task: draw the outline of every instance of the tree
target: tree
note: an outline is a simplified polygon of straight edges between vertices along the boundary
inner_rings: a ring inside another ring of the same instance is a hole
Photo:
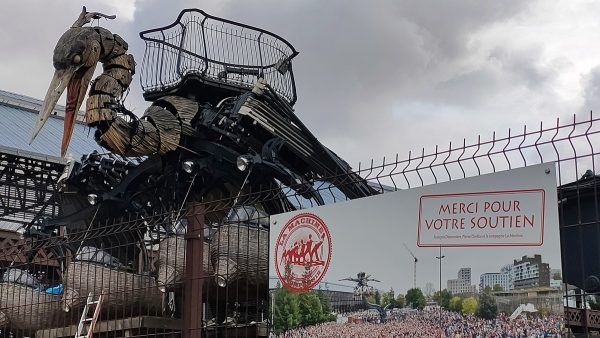
[[[301,324],[302,318],[300,311],[299,298],[297,294],[289,292],[286,288],[279,288],[273,293],[274,301],[273,311],[274,321],[274,330],[276,333],[280,333],[292,328],[296,327]]]
[[[556,272],[552,275],[552,279],[555,280],[562,280],[561,274],[560,272]]]
[[[463,307],[462,300],[460,297],[456,296],[455,296],[450,300],[448,309],[451,311],[457,312],[461,312]]]
[[[495,284],[492,289],[493,292],[503,291],[504,290],[502,286],[499,284]]]
[[[479,298],[479,306],[477,312],[477,316],[484,319],[492,319],[496,318],[498,310],[495,300],[491,294],[483,292],[485,293],[480,293]]]
[[[466,314],[474,314],[476,313],[478,308],[478,304],[477,300],[473,297],[469,297],[465,299],[464,299],[462,303],[462,312]]]
[[[323,318],[319,321],[321,322],[334,321],[336,320],[336,315],[332,313],[332,308],[330,302],[330,301],[326,295],[322,292],[321,291],[317,291],[317,295],[320,301],[323,313]]]
[[[329,301],[325,295],[321,292],[312,291],[300,294],[293,293],[283,288],[279,288],[274,292],[273,317],[274,315],[273,331],[278,334],[299,326],[312,325],[324,322],[336,320],[336,315],[332,313]]]
[[[381,295],[379,291],[378,290],[374,290],[376,291],[371,293],[366,297],[367,302],[371,304],[381,305]]]
[[[410,306],[414,309],[420,309],[420,310],[424,308],[426,304],[426,301],[424,296],[422,292],[419,288],[412,288],[407,291],[405,298],[406,303],[411,305]]]
[[[396,306],[400,308],[403,308],[405,305],[406,304],[405,297],[403,294],[398,294],[396,297]]]
[[[313,325],[319,323],[324,318],[323,309],[321,303],[318,297],[315,293],[311,292],[301,293],[298,297],[301,320],[301,325]]]
[[[449,305],[450,301],[452,298],[452,293],[446,289],[443,289],[445,290],[435,292],[433,298],[434,302],[435,301],[441,306],[445,309],[449,309]]]
[[[394,291],[393,289],[390,289],[390,291],[386,292],[383,293],[381,297],[381,306],[384,307],[388,306],[391,308],[396,307],[396,302],[395,298]]]

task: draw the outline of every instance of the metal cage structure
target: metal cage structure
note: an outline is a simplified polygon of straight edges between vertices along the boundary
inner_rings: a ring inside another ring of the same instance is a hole
[[[57,189],[58,180],[65,167],[66,163],[62,159],[36,155],[8,148],[0,147],[0,221],[27,226],[32,225],[44,218],[58,216],[60,209],[59,198],[57,194]]]
[[[503,137],[494,132],[487,140],[480,135],[470,143],[466,138],[458,145],[450,143],[447,147],[436,147],[429,151],[424,148],[415,155],[411,150],[403,160],[398,154],[391,160],[384,158],[378,163],[373,160],[365,166],[359,165],[356,173],[381,193],[413,188],[544,163],[554,163],[557,169],[559,230],[561,240],[563,295],[565,307],[560,307],[566,328],[576,335],[600,331],[600,308],[590,308],[590,303],[597,304],[600,296],[600,209],[598,190],[600,180],[597,171],[599,151],[597,145],[600,141],[600,118],[590,112],[589,116],[573,115],[572,120],[556,120],[556,124],[550,126],[542,124],[534,128],[524,126],[522,131],[515,133],[511,128]],[[327,202],[334,203],[349,200],[325,182],[335,180],[341,185],[355,183],[344,174],[324,179],[316,189],[329,197]],[[289,194],[288,198],[299,209],[311,208],[320,204],[296,194]],[[277,194],[277,189],[273,189],[273,199]],[[555,311],[555,306],[544,310]],[[260,195],[262,200],[265,195],[263,190]]]
[[[298,53],[290,43],[275,34],[262,29],[213,16],[197,9],[187,9],[182,11],[174,23],[164,27],[144,31],[139,34],[146,46],[142,64],[141,83],[146,98],[151,100],[160,95],[174,92],[193,97],[199,101],[210,100],[218,102],[225,97],[251,90],[258,78],[264,78],[282,98],[292,105],[296,102],[296,91],[291,61]]]
[[[584,306],[600,292],[594,288],[593,277],[600,273],[593,249],[599,247],[600,219],[596,179],[598,152],[596,145],[600,140],[600,118],[591,114],[587,117],[575,116],[569,121],[558,120],[553,126],[541,125],[533,129],[526,127],[516,134],[511,129],[503,137],[495,133],[488,139],[478,136],[475,141],[420,151],[416,156],[412,151],[402,160],[400,156],[359,166],[353,174],[341,173],[312,182],[322,198],[316,200],[300,195],[294,182],[277,182],[272,186],[207,203],[191,203],[184,208],[150,215],[127,215],[115,220],[96,219],[84,230],[72,232],[59,231],[59,235],[39,233],[28,235],[25,242],[15,242],[9,250],[2,250],[3,280],[0,284],[0,320],[2,336],[66,337],[74,335],[87,295],[104,292],[111,301],[102,310],[95,332],[97,337],[129,336],[188,337],[200,334],[204,337],[247,337],[266,336],[269,324],[268,255],[268,217],[261,205],[283,200],[298,209],[348,200],[339,187],[355,185],[357,177],[367,180],[375,190],[385,193],[554,161],[557,168],[559,211],[565,301],[570,305],[564,309],[565,325],[574,332],[585,333],[600,329],[600,313]],[[340,305],[340,309],[356,305],[350,302]],[[40,250],[53,254],[37,255]],[[580,241],[573,244],[571,237]]]

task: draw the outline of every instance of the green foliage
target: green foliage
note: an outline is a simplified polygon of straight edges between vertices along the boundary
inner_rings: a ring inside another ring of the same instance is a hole
[[[555,280],[562,280],[561,274],[560,272],[556,272],[552,275],[552,279]]]
[[[485,293],[490,294],[492,291],[492,289],[489,285],[487,286],[483,289],[483,293]]]
[[[452,293],[446,289],[445,289],[441,291],[437,291],[434,293],[433,300],[435,301],[441,306],[445,309],[449,310],[449,305],[452,298]]]
[[[332,308],[329,300],[325,295],[323,292],[317,291],[317,295],[320,301],[322,308],[323,314],[325,318],[324,322],[325,321],[334,321],[336,320],[336,316],[332,313]]]
[[[279,288],[274,292],[273,311],[274,320],[273,329],[276,334],[279,334],[295,327],[307,325],[312,325],[328,321],[334,321],[336,317],[331,310],[331,306],[326,296],[320,291],[313,291],[300,294],[293,293],[284,288]]]
[[[381,306],[384,307],[389,306],[389,308],[392,308],[397,306],[393,288],[389,290],[391,291],[385,292],[383,293],[381,297]]]
[[[484,292],[485,293],[480,293],[479,298],[479,306],[477,312],[477,316],[484,319],[491,319],[496,318],[498,311],[496,302],[492,295]]]
[[[396,307],[401,308],[403,308],[405,305],[406,304],[405,297],[403,294],[398,294],[396,297],[395,302],[396,300]]]
[[[426,301],[424,296],[422,292],[419,288],[412,288],[407,291],[405,298],[406,303],[411,305],[410,306],[414,309],[418,309],[422,310],[425,306],[426,305]]]
[[[302,318],[300,312],[300,307],[298,294],[289,292],[286,288],[280,288],[274,292],[273,313],[274,319],[273,328],[276,333],[280,333],[300,325]]]
[[[468,297],[462,301],[462,312],[466,314],[474,314],[477,312],[478,308],[478,304],[477,300],[473,297]]]
[[[504,290],[502,286],[499,284],[495,284],[492,289],[493,292],[503,291]]]
[[[449,304],[449,308],[447,308],[451,311],[457,312],[461,312],[463,308],[463,302],[461,298],[457,296],[455,296],[450,300]]]
[[[307,292],[299,295],[299,303],[300,307],[301,321],[302,325],[313,325],[319,323],[323,319],[324,315],[322,306],[319,297],[315,293],[311,292]]]
[[[381,305],[382,297],[381,293],[377,290],[376,291],[369,294],[366,297],[367,302],[371,304]]]

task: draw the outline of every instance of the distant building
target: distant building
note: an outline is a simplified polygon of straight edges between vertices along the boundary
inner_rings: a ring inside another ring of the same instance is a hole
[[[480,290],[486,287],[492,288],[497,284],[501,286],[504,291],[514,289],[514,273],[513,264],[507,264],[502,267],[499,272],[495,272],[485,273],[480,276],[480,282],[479,284]]]
[[[534,255],[533,257],[523,256],[521,260],[514,260],[513,267],[513,273],[514,289],[521,289],[539,287],[550,287],[550,271],[549,264],[543,263],[541,255]]]
[[[480,281],[479,286],[480,290],[481,290],[487,287],[494,288],[495,285],[499,285],[504,290],[511,290],[511,277],[509,273],[495,272],[493,273],[485,273],[480,276]]]
[[[562,280],[560,280],[550,279],[550,287],[552,288],[561,289],[562,287]]]
[[[471,268],[462,268],[458,270],[457,279],[451,279],[447,281],[447,289],[453,294],[476,293],[476,286],[471,284]]]
[[[562,273],[560,269],[551,269],[550,272],[550,287],[555,288],[562,288]],[[555,277],[560,277],[557,279],[555,279]]]
[[[433,284],[434,283],[428,282],[427,282],[424,290],[425,296],[429,297],[432,296],[435,291]]]
[[[509,276],[509,284],[507,288],[504,290],[513,290],[514,288],[514,271],[513,264],[507,264],[500,269],[500,273],[508,274]]]

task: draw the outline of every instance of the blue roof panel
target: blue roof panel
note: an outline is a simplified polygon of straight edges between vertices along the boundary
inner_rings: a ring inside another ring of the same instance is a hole
[[[49,118],[44,127],[31,145],[28,144],[33,129],[37,118],[37,113],[27,109],[0,103],[0,146],[4,146],[18,149],[41,154],[60,157],[60,148],[63,132],[63,119],[59,117],[53,116]],[[95,150],[103,152],[102,148],[98,145],[93,138],[93,134],[94,130],[87,128],[84,124],[76,123],[70,145],[66,154],[72,154],[75,159],[79,159],[83,154],[88,154]]]

